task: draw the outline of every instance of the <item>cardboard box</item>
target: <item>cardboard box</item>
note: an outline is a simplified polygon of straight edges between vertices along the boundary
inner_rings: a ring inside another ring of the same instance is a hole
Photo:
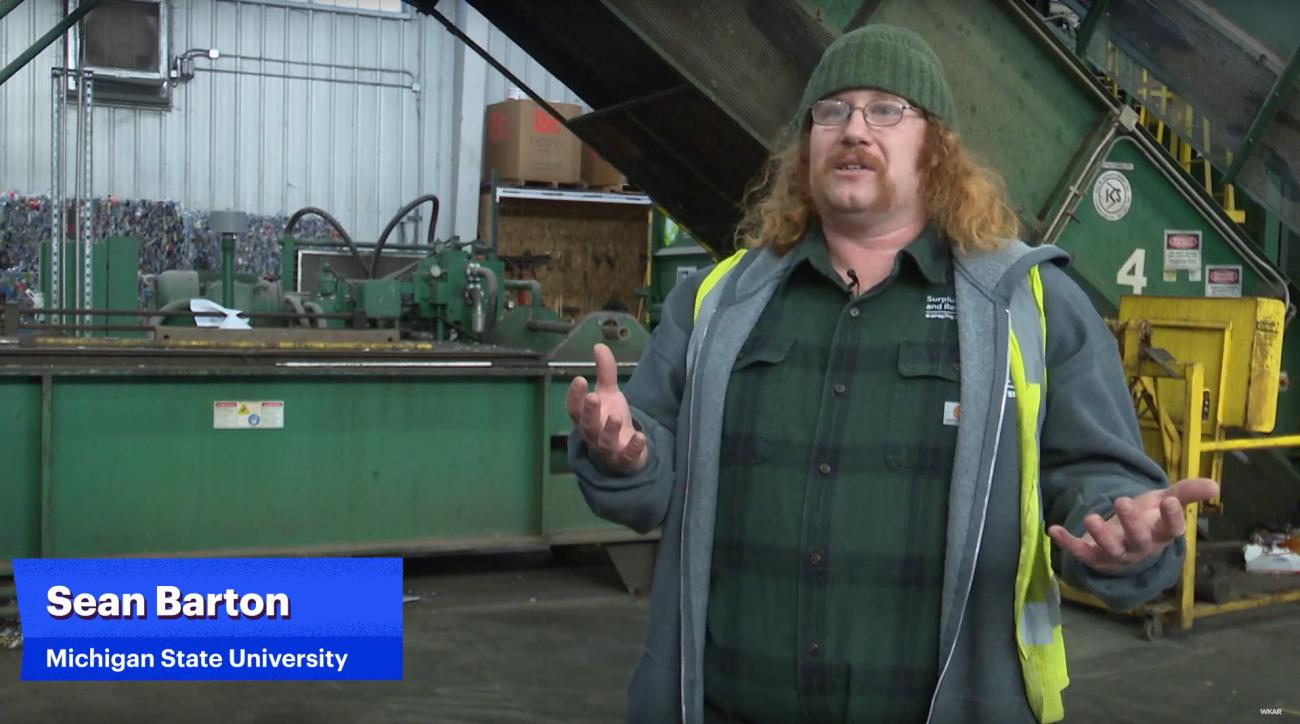
[[[556,119],[531,99],[506,101],[488,106],[485,113],[483,163],[483,181],[490,181],[492,169],[496,169],[498,180],[519,182],[524,181],[568,183],[579,183],[581,168],[581,142]],[[580,106],[566,103],[551,103],[566,118],[572,118],[581,112]]]
[[[606,161],[590,146],[582,145],[581,177],[588,187],[597,188],[625,185],[626,180],[622,173],[610,163]]]

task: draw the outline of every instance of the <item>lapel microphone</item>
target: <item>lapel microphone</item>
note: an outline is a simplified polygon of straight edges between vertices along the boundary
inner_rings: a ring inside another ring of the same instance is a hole
[[[859,289],[859,280],[854,269],[850,268],[846,272],[849,279],[849,287],[852,293],[856,293]]]

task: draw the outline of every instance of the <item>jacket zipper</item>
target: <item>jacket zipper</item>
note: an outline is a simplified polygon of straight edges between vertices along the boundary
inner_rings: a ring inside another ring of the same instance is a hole
[[[974,567],[978,560],[979,552],[986,521],[987,511],[1002,429],[1005,416],[1006,403],[1005,390],[1010,381],[1010,345],[1008,341],[1006,358],[1004,362],[1004,381],[997,393],[1001,395],[994,444],[988,469],[986,491],[982,504],[979,527],[975,543],[975,558],[972,564],[972,571],[962,596],[956,630],[939,674],[926,722],[932,722],[937,699],[953,656],[961,632],[965,610],[968,604],[970,592],[973,585]],[[1010,327],[1010,309],[1004,309],[1008,331]]]

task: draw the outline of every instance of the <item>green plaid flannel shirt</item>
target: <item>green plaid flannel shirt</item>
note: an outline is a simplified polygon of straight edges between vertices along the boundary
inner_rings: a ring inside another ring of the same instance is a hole
[[[733,370],[725,406],[704,667],[708,704],[743,720],[785,722],[923,722],[937,678],[940,601],[945,550],[949,483],[956,440],[959,360],[952,256],[946,241],[929,228],[898,255],[891,277],[855,300],[833,269],[823,237],[815,230],[793,252],[795,261],[742,349]]]

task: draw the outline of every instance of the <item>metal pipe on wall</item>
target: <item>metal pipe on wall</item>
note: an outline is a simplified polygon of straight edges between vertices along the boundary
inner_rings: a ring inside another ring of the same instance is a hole
[[[389,68],[370,66],[339,64],[245,55],[236,53],[230,54],[222,53],[216,62],[228,59],[239,61],[257,62],[261,68],[267,63],[274,63],[284,65],[298,65],[331,69],[337,71],[351,71],[355,74],[363,72],[384,73],[404,75],[409,79],[409,84],[405,85],[395,84],[385,84],[389,87],[413,88],[418,81],[414,73],[403,68]],[[310,76],[304,76],[314,80],[328,80],[330,79]],[[369,82],[356,80],[352,82],[374,85]],[[248,74],[258,74],[250,71],[242,71]],[[269,75],[266,77],[283,77],[276,75]],[[215,70],[210,67],[205,70]]]

